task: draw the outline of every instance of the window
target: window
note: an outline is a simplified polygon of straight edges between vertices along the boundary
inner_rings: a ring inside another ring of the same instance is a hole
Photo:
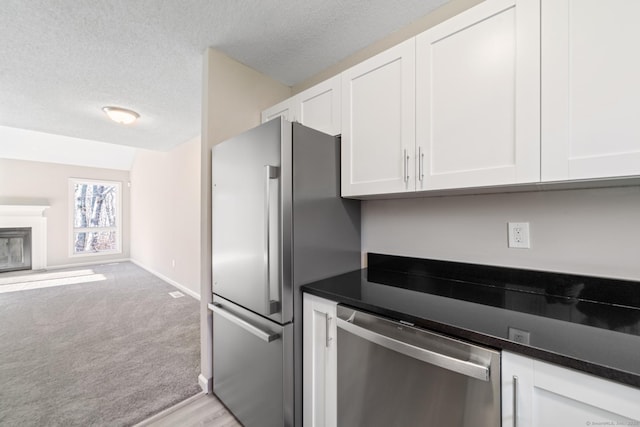
[[[77,179],[71,179],[70,184],[70,190],[72,202],[72,242],[71,255],[83,255],[113,253],[121,253],[121,183],[108,181],[97,181]]]

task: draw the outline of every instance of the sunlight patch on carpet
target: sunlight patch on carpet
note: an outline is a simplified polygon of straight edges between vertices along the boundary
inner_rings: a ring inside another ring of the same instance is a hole
[[[17,283],[0,286],[0,294],[5,293],[31,290],[70,285],[92,283],[106,280],[105,276],[101,274],[92,274],[73,277],[64,277],[53,279]]]
[[[6,273],[0,274],[0,285],[5,285],[30,282],[53,279],[74,277],[85,276],[95,274],[94,269],[75,269],[77,270],[65,271],[42,272],[28,271],[21,274],[15,274],[19,272]]]

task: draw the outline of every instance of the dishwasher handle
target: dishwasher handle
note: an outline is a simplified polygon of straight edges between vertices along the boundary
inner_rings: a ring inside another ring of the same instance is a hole
[[[490,371],[489,367],[459,359],[413,345],[354,324],[339,317],[336,319],[337,327],[371,342],[382,346],[394,351],[427,363],[483,381],[490,381]]]

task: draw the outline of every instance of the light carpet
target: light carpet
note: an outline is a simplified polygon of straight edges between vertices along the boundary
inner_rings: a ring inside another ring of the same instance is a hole
[[[199,303],[191,297],[173,298],[169,295],[175,288],[133,264],[127,262],[65,270],[56,270],[35,280],[24,280],[29,285],[21,290],[16,286],[15,273],[0,289],[0,426],[125,426],[134,424],[199,392],[197,377],[200,371]]]

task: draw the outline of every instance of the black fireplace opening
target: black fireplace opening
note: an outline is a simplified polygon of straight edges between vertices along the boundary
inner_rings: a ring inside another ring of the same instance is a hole
[[[31,228],[0,228],[0,273],[4,272],[22,270],[30,270],[32,266],[31,261]]]

